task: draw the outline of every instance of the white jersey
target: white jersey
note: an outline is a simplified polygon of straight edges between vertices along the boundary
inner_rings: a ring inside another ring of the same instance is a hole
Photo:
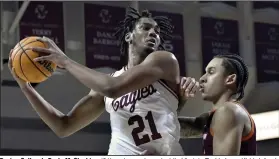
[[[140,155],[147,151],[153,154],[160,155],[185,155],[179,142],[180,138],[180,126],[177,115],[178,101],[178,96],[160,80],[148,86],[133,92],[124,95],[116,99],[105,97],[106,110],[110,115],[111,130],[112,132],[108,155]],[[120,70],[115,72],[112,76],[118,76],[126,71],[127,67],[125,67]]]

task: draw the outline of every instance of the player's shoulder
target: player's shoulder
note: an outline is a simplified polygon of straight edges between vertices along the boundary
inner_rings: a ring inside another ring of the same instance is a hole
[[[173,61],[177,61],[177,60],[174,54],[168,51],[163,51],[164,50],[160,51],[155,51],[148,55],[148,58],[151,59],[156,59],[158,61],[164,60]]]
[[[148,55],[148,56],[144,61],[142,64],[154,69],[158,69],[161,74],[164,77],[160,77],[163,79],[171,82],[177,84],[180,82],[180,70],[178,61],[175,56],[175,55],[170,52],[166,51],[155,51]]]
[[[227,118],[232,120],[236,120],[240,122],[243,121],[245,121],[245,119],[247,115],[247,113],[245,113],[244,109],[236,103],[232,102],[226,102],[222,107],[218,108],[215,112],[215,116],[223,116]]]

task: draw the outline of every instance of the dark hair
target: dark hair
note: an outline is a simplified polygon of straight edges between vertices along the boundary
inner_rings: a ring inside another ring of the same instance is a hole
[[[237,89],[235,94],[237,95],[237,100],[239,100],[243,98],[244,96],[244,89],[247,83],[249,75],[248,69],[243,60],[241,57],[235,54],[226,54],[222,55],[218,55],[214,57],[225,59],[223,61],[223,65],[225,68],[228,75],[232,74],[236,74],[237,75],[236,80]]]
[[[164,41],[166,38],[170,38],[173,36],[169,35],[172,33],[173,27],[171,24],[171,20],[169,18],[162,16],[158,16],[152,17],[152,14],[147,10],[142,11],[141,15],[136,9],[129,7],[124,20],[120,22],[120,26],[118,27],[116,32],[115,35],[120,41],[120,51],[122,56],[128,56],[128,45],[126,41],[125,42],[125,37],[127,33],[132,32],[136,24],[140,19],[144,17],[148,18],[152,18],[153,20],[157,22],[157,23],[160,28],[160,36],[161,44],[160,44],[158,49],[160,50],[164,50],[165,49],[163,46]]]

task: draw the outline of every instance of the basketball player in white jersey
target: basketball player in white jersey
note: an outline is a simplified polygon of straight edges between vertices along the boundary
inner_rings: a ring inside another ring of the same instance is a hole
[[[70,113],[64,114],[58,110],[40,96],[31,85],[17,78],[14,72],[12,72],[23,92],[38,114],[41,118],[58,136],[63,137],[69,136],[94,121],[105,110],[110,113],[111,131],[112,129],[111,140],[108,155],[140,155],[148,153],[156,155],[184,155],[183,151],[179,143],[180,135],[180,127],[177,115],[177,111],[179,103],[179,99],[178,95],[180,78],[178,61],[172,53],[165,51],[157,51],[163,48],[163,39],[170,36],[172,27],[169,20],[164,17],[152,17],[148,11],[145,11],[140,14],[131,7],[125,19],[121,24],[117,33],[121,41],[121,52],[128,57],[128,64],[120,70],[116,72],[111,76],[95,71],[73,61],[62,52],[53,41],[45,37],[37,40],[48,43],[49,49],[39,48],[32,49],[43,54],[34,61],[47,60],[55,62],[59,67],[64,68],[77,79],[91,90],[88,95],[81,99],[74,107]]]

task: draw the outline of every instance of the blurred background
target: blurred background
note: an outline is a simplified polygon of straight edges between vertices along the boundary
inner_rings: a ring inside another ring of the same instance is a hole
[[[206,65],[213,56],[220,53],[234,53],[242,56],[249,68],[250,77],[245,92],[245,97],[242,102],[254,118],[257,127],[258,155],[279,155],[279,11],[279,2],[266,1],[248,2],[223,1],[218,2],[210,1],[195,2],[187,1],[172,2],[165,1],[159,2],[135,1],[131,2],[125,1],[111,2],[107,1],[97,2],[66,2],[40,1],[34,2],[0,1],[1,35],[1,153],[10,154],[30,155],[34,154],[43,155],[107,155],[110,138],[110,131],[109,116],[106,112],[95,122],[70,137],[60,139],[46,126],[38,116],[13,80],[7,66],[9,52],[19,40],[29,36],[46,36],[52,38],[67,55],[76,61],[89,67],[106,73],[110,73],[121,67],[119,48],[119,43],[113,35],[119,21],[124,19],[126,8],[131,6],[139,10],[149,9],[154,15],[162,15],[170,17],[175,28],[173,34],[174,38],[167,40],[165,47],[176,55],[179,61],[182,75],[194,77],[198,79],[202,74]],[[69,112],[77,101],[90,91],[68,74],[63,72],[57,72],[48,80],[35,86],[37,91],[48,101],[65,114]],[[210,110],[211,105],[201,100],[199,95],[195,98],[190,100],[183,109],[181,115],[190,116],[196,116],[203,112]],[[182,139],[181,143],[186,155],[202,155],[202,141],[200,137],[195,139]]]

